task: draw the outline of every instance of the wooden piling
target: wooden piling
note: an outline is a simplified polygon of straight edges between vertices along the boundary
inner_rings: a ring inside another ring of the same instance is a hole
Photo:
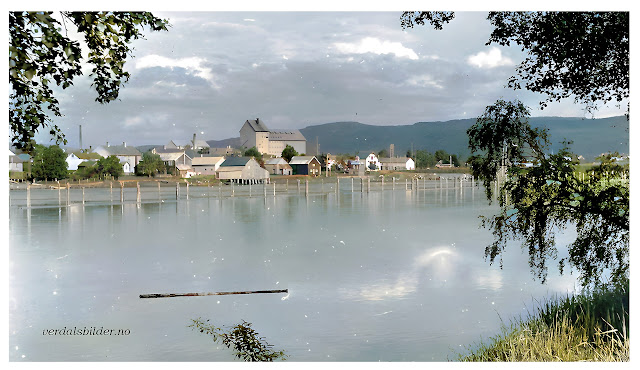
[[[255,294],[283,293],[288,293],[288,289],[283,289],[281,290],[269,290],[247,291],[241,291],[219,292],[214,292],[192,293],[173,293],[165,294],[161,293],[147,294],[141,294],[138,296],[142,299],[147,298],[163,298],[178,297],[201,296],[229,295]]]
[[[176,187],[175,196],[176,200],[179,200],[179,182],[176,182]]]
[[[305,196],[308,196],[309,190],[309,183],[308,179],[305,179]]]
[[[141,191],[139,182],[136,182],[137,192],[136,202],[139,203],[141,203]]]
[[[31,207],[31,196],[30,191],[31,185],[29,182],[27,185],[27,207]]]
[[[370,178],[367,178],[367,191],[369,194],[370,190]]]
[[[83,185],[82,190],[82,203],[84,206],[85,202],[85,188]]]
[[[189,182],[185,180],[186,184],[186,198],[188,201],[189,197]]]

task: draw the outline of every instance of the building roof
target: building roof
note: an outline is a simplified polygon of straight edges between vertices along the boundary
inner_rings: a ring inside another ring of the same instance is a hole
[[[111,145],[109,146],[99,146],[103,149],[110,155],[123,156],[142,156],[142,154],[139,150],[132,146],[118,145]]]
[[[211,146],[204,140],[200,139],[196,139],[193,144],[193,147],[196,148],[208,148]]]
[[[167,145],[168,146],[172,146],[181,147],[183,148],[187,146],[192,144],[191,141],[192,140],[188,140],[174,139],[175,140],[171,140]]]
[[[25,153],[20,153],[22,154],[18,154],[17,157],[26,162],[29,162],[31,160],[31,156],[30,155]]]
[[[192,169],[192,166],[184,164],[176,164],[176,168],[179,170],[188,170]]]
[[[183,153],[186,151],[183,149],[171,148],[167,148],[163,146],[161,146],[153,148],[153,152],[154,150],[156,154],[169,153]]]
[[[215,157],[204,156],[200,157],[196,157],[192,158],[192,166],[210,166],[218,164],[221,161],[226,161],[224,157]]]
[[[253,130],[257,132],[266,132],[270,131],[263,122],[259,120],[259,118],[254,119],[256,120],[248,120],[244,123],[248,123]]]
[[[159,155],[162,161],[175,161],[179,159],[183,154],[184,156],[184,152],[180,151],[182,152],[164,153],[157,153],[157,155]]]
[[[312,163],[310,162],[314,159],[318,159],[314,156],[294,156],[289,163],[291,165],[302,165]]]
[[[272,158],[265,161],[265,165],[277,165],[288,164],[284,158],[280,157],[278,158]]]
[[[98,153],[92,152],[84,152],[76,151],[69,154],[74,154],[77,158],[82,159],[100,159],[101,157]]]
[[[270,141],[306,141],[305,137],[302,134],[299,130],[289,129],[275,129],[271,130],[270,129],[269,138]]]
[[[227,157],[223,163],[222,163],[221,167],[243,166],[244,166],[254,157]]]

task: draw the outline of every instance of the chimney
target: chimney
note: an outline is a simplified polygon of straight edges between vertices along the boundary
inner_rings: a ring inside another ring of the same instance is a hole
[[[194,133],[193,136],[192,145],[192,149],[195,149],[196,133]]]
[[[109,147],[109,143],[107,140],[106,145],[106,147]]]
[[[125,141],[124,143],[123,141],[123,147],[126,147],[127,146]]]
[[[90,144],[89,148],[89,152],[93,151],[92,150],[92,146]]]

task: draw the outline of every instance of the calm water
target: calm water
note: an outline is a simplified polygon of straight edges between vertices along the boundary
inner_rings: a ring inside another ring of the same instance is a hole
[[[504,254],[504,270],[483,260],[484,247],[492,240],[490,232],[479,228],[478,215],[491,213],[496,208],[488,206],[481,189],[404,191],[404,185],[383,192],[351,193],[350,183],[343,183],[340,194],[331,193],[332,185],[322,185],[327,194],[298,195],[292,185],[288,194],[264,197],[260,186],[252,196],[223,199],[205,196],[216,190],[191,187],[191,199],[170,200],[171,188],[162,202],[147,200],[136,206],[134,189],[127,189],[125,205],[102,201],[91,203],[91,199],[110,199],[110,189],[86,189],[86,205],[25,208],[26,191],[11,191],[9,230],[10,252],[10,319],[9,348],[11,361],[233,361],[233,352],[188,327],[192,318],[203,317],[220,326],[231,326],[246,320],[277,349],[284,349],[291,361],[454,361],[464,348],[498,333],[501,322],[526,313],[538,299],[574,291],[575,276],[558,276],[553,264],[546,286],[534,281],[521,250],[516,243]],[[139,294],[281,289],[290,289],[288,294],[139,299]],[[128,329],[129,336],[43,336],[43,330],[65,328]],[[57,190],[31,190],[32,201],[57,205],[59,201]],[[76,191],[70,198],[80,199]]]

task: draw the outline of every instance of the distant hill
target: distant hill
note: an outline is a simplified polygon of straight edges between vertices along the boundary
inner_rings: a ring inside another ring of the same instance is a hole
[[[240,138],[238,137],[234,137],[236,138],[232,138],[220,140],[207,140],[206,142],[213,148],[226,148],[227,146],[231,146],[232,148],[236,148],[240,147]]]
[[[441,149],[464,158],[469,156],[468,144],[466,130],[475,123],[475,118],[471,119],[455,120],[441,122],[419,122],[412,125],[392,126],[380,126],[368,125],[357,122],[339,122],[310,126],[300,130],[307,140],[308,153],[315,153],[317,139],[321,153],[358,153],[362,156],[371,152],[377,152],[383,149],[389,149],[389,144],[394,144],[396,155],[404,155],[413,146],[415,150],[424,149],[434,152]],[[571,150],[589,161],[604,152],[615,151],[629,154],[629,145],[628,120],[622,116],[601,119],[587,119],[571,117],[534,117],[529,119],[532,127],[545,127],[549,128],[550,149],[557,152],[565,139],[574,141]]]

